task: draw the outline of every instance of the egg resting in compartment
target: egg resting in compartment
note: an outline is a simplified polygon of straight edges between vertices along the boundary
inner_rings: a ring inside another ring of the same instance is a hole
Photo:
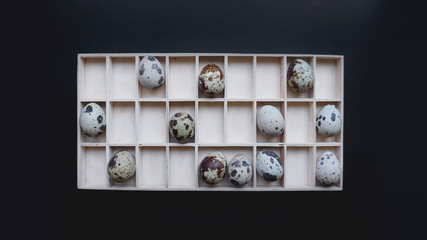
[[[269,149],[263,149],[258,153],[257,157],[256,168],[258,174],[263,177],[264,180],[272,182],[277,180],[281,178],[283,176],[284,170],[283,164],[279,156],[273,151]]]
[[[161,63],[155,57],[151,56],[144,56],[141,61],[139,65],[139,72],[138,79],[140,83],[143,87],[155,90],[159,88],[164,84],[165,78],[164,69]]]
[[[258,129],[260,130],[263,135],[270,137],[274,137],[278,135],[281,135],[284,131],[285,126],[285,122],[283,117],[280,111],[271,105],[265,105],[258,110],[257,115],[256,121]]]
[[[110,160],[108,164],[108,172],[111,179],[116,182],[124,182],[130,179],[134,174],[136,170],[136,164],[135,160],[133,156],[130,152],[122,150],[117,152],[114,155]]]
[[[195,130],[194,129],[194,121],[192,117],[188,113],[184,112],[178,112],[173,115],[172,116],[169,122],[169,131],[172,136],[180,143],[186,143],[190,141],[190,140],[194,135]]]
[[[325,106],[319,111],[317,118],[316,116],[316,129],[320,135],[326,136],[327,137],[331,137],[337,134],[341,131],[342,122],[341,118],[341,114],[339,110],[333,105],[329,104]]]
[[[288,69],[287,76],[288,84],[291,89],[296,92],[307,92],[309,88],[312,88],[314,83],[315,78],[314,75],[313,71],[310,65],[305,61],[301,59],[296,59],[290,64]]]
[[[247,157],[243,154],[236,154],[232,159],[229,164],[228,170],[228,174],[230,181],[233,185],[240,186],[246,185],[252,178],[252,166],[250,162]]]
[[[340,162],[337,158],[332,152],[328,151],[325,151],[319,158],[316,163],[316,178],[319,182],[325,186],[330,186],[336,184],[340,181],[341,177],[341,171],[342,171]]]
[[[225,157],[222,153],[217,151],[209,154],[201,161],[199,169],[200,169],[200,175],[202,180],[206,183],[211,184],[215,184],[221,182],[224,178],[228,170],[228,167],[227,162]]]
[[[207,64],[201,71],[198,82],[199,84],[199,88],[204,95],[211,97],[215,96],[219,94],[223,91],[225,86],[224,81],[224,76],[223,72],[220,68],[220,67],[215,64]]]
[[[90,103],[83,107],[79,120],[79,124],[82,131],[86,136],[94,138],[99,136],[103,134],[106,128],[105,112],[101,106],[95,103]]]

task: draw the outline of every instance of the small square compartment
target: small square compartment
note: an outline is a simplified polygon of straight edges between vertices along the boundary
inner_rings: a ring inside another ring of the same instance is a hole
[[[103,188],[107,187],[107,179],[108,177],[106,159],[106,147],[80,147],[79,182],[79,188]]]
[[[165,78],[163,83],[162,86],[154,90],[147,88],[143,87],[139,81],[138,76],[139,78],[139,66],[140,62],[144,56],[140,56],[138,57],[137,72],[136,78],[138,89],[138,94],[139,98],[165,98],[166,96],[166,91],[167,85],[169,80],[167,74],[166,75],[167,71],[166,57],[164,56],[154,56],[161,64],[163,68]]]
[[[192,189],[196,187],[197,182],[195,172],[195,151],[194,147],[170,147],[169,154],[169,179],[168,188],[190,188]]]
[[[275,99],[284,98],[284,93],[282,81],[282,71],[283,73],[282,65],[283,57],[256,57],[256,99]]]
[[[136,68],[135,63],[135,57],[111,57],[111,80],[110,95],[112,99],[124,99],[135,98],[137,93],[137,85],[135,71]]]
[[[340,101],[332,102],[321,101],[317,101],[316,104],[316,109],[314,118],[315,130],[316,141],[319,142],[341,142],[342,137],[343,125],[343,120],[344,122],[342,110],[342,105]],[[316,119],[321,109],[328,104],[334,105],[340,112],[341,114],[341,119],[342,123],[341,127],[341,131],[337,134],[331,137],[328,137],[320,135],[317,131],[316,127],[317,127]]]
[[[222,71],[224,75],[224,81],[226,81],[227,75],[225,71],[224,64],[224,57],[222,56],[200,56],[199,59],[199,68],[197,74],[197,85],[198,97],[201,98],[224,98],[226,89],[225,86],[223,91],[217,95],[213,97],[209,97],[203,94],[200,90],[198,86],[198,80],[201,72],[204,67],[209,64],[216,64]]]
[[[109,137],[109,142],[114,143],[127,143],[132,144],[136,143],[136,135],[135,112],[135,102],[110,102],[110,106],[109,123],[111,126],[111,131]]]
[[[219,188],[223,187],[236,189],[237,190],[243,188],[253,188],[253,177],[249,182],[243,186],[236,186],[231,183],[227,172],[224,178],[221,182],[215,184],[211,184],[205,183],[202,179],[200,175],[200,164],[205,157],[209,154],[218,151],[222,153],[225,157],[228,165],[229,165],[233,157],[239,154],[244,154],[248,159],[252,166],[252,172],[256,171],[254,167],[253,154],[253,147],[198,147],[198,161],[197,168],[198,188]]]
[[[227,111],[227,116],[226,123],[227,129],[226,133],[227,139],[227,143],[252,143],[254,138],[253,133],[253,102],[228,102]]]
[[[83,88],[80,94],[83,99],[103,99],[107,97],[106,88],[106,57],[98,57],[96,58],[81,58],[81,66],[79,76],[81,85]]]
[[[167,139],[168,131],[168,120],[166,114],[166,102],[139,102],[139,135],[138,139],[139,143],[166,143]]]
[[[134,175],[128,180],[124,182],[116,182],[112,180],[112,179],[108,177],[109,183],[109,187],[116,188],[124,188],[135,187],[136,185],[136,177],[138,170],[137,165],[138,167],[137,161],[139,161],[135,153],[135,147],[133,146],[111,146],[109,147],[108,156],[108,162],[106,166],[105,164],[105,172],[106,170],[108,176],[108,164],[109,162],[113,157],[115,153],[122,150],[127,151],[131,153],[135,160],[136,170]]]
[[[169,82],[168,89],[168,94],[169,99],[191,99],[196,98],[197,80],[195,76],[195,57],[188,57],[185,56],[181,57],[169,57],[169,75],[165,82]]]
[[[253,98],[254,86],[253,65],[254,57],[233,57],[229,56],[228,59],[227,84],[226,89],[227,87],[227,97],[231,99],[246,99]]]
[[[195,131],[194,135],[187,144],[189,143],[190,144],[195,142],[195,138],[198,130],[199,128],[197,120],[196,122],[195,109],[195,102],[185,101],[177,101],[173,102],[169,102],[169,116],[167,120],[166,118],[166,122],[167,126],[166,126],[168,137],[169,135],[169,143],[178,143],[174,136],[171,135],[169,131],[169,122],[172,116],[178,112],[186,112],[193,118],[195,126],[194,132]]]
[[[333,153],[337,158],[340,162],[341,166],[341,169],[343,169],[343,161],[341,151],[341,147],[339,146],[318,146],[316,150],[316,158],[314,164],[314,168],[316,171],[317,160],[319,159],[321,155],[327,151],[329,151]],[[326,187],[324,186],[316,179],[315,182],[316,187],[319,188],[331,190],[335,190],[338,188],[342,188],[343,171],[342,173],[341,171],[341,179],[337,184],[330,186]],[[315,172],[314,174],[313,173],[315,179]]]
[[[200,143],[224,143],[224,102],[199,102],[199,107],[197,127],[199,139]]]
[[[342,96],[342,58],[322,58],[316,57],[316,98],[321,99],[326,99],[341,98]]]
[[[284,117],[285,123],[285,128],[284,133],[274,137],[269,137],[263,134],[259,129],[256,123],[254,124],[256,128],[256,139],[257,143],[283,143],[285,140],[285,135],[288,127],[287,124],[286,120],[287,116],[285,116],[284,111],[284,102],[280,101],[274,102],[262,102],[258,101],[257,104],[256,108],[257,112],[255,113],[257,117],[257,115],[260,108],[266,105],[271,105],[281,112],[282,116]],[[255,121],[257,121],[256,118]]]
[[[286,142],[291,143],[303,143],[314,142],[314,135],[315,131],[314,122],[315,119],[313,111],[314,111],[314,102],[287,102],[287,108],[286,125],[285,134]]]
[[[256,159],[258,155],[258,153],[264,149],[268,149],[274,152],[279,156],[281,160],[283,165],[285,168],[283,176],[279,179],[275,181],[272,182],[264,180],[264,178],[256,172],[256,164],[254,164],[256,176],[256,187],[259,188],[283,188],[286,174],[286,167],[285,165],[286,161],[284,153],[284,147],[278,147],[262,146],[258,146],[256,150],[256,154],[255,157]]]
[[[104,133],[97,137],[89,137],[84,134],[80,127],[80,123],[78,122],[79,125],[80,139],[82,143],[105,143],[106,141],[107,132],[109,128],[109,127],[107,123]],[[104,111],[105,116],[107,117],[108,115],[106,106],[106,102],[94,102],[95,103],[99,105]],[[80,122],[80,117],[82,110],[87,104],[92,103],[92,102],[88,102],[84,101],[86,102],[80,102],[79,111],[79,120]]]
[[[286,150],[285,169],[285,180],[286,188],[292,189],[293,188],[299,188],[303,189],[310,188],[314,186],[314,161],[314,147],[310,146],[306,147],[298,146],[294,146],[290,147],[288,146]]]
[[[167,164],[166,147],[138,147],[139,157],[139,167],[138,172],[139,176],[138,180],[137,187],[142,188],[165,188],[167,183]]]
[[[292,57],[288,57],[287,60],[286,72],[284,81],[285,83],[287,93],[287,97],[290,98],[313,98],[314,96],[314,89],[316,86],[316,82],[317,78],[314,66],[314,58],[312,57],[300,56],[302,57],[294,56]],[[313,88],[309,88],[307,92],[296,92],[291,89],[288,84],[288,79],[287,77],[290,64],[291,64],[297,59],[301,59],[307,62],[311,67],[315,76],[314,85],[313,83]]]

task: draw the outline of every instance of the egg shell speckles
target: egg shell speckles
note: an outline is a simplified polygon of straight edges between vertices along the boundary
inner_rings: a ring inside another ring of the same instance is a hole
[[[274,151],[267,149],[263,149],[258,153],[257,157],[256,168],[258,174],[263,177],[263,179],[270,182],[275,181],[279,179],[283,176],[284,170],[283,164],[280,158]]]
[[[340,162],[337,158],[332,152],[328,151],[326,151],[321,155],[319,159],[317,159],[316,166],[316,179],[325,186],[330,186],[335,184],[339,182],[341,177],[341,171],[342,171]]]
[[[310,65],[305,61],[301,59],[295,59],[289,66],[287,74],[287,78],[289,87],[294,91],[299,92],[307,92],[309,88],[312,88],[314,83],[314,79],[315,79],[313,71]]]
[[[252,166],[250,162],[246,156],[242,154],[237,154],[237,155],[233,157],[229,164],[228,173],[229,178],[232,184],[239,186],[242,186],[247,184],[252,178]]]
[[[193,137],[195,132],[194,127],[194,121],[192,117],[188,113],[184,112],[176,112],[171,118],[169,122],[169,131],[172,136],[179,142],[181,143],[185,143],[189,142],[192,137]]]
[[[199,82],[199,88],[203,94],[207,96],[212,97],[219,94],[223,91],[225,86],[224,81],[224,76],[223,72],[218,65],[214,64],[207,64],[201,71],[198,82]]]
[[[103,134],[106,129],[106,126],[105,113],[101,106],[95,103],[88,103],[82,110],[79,120],[79,124],[82,131],[86,136],[91,137],[97,137]]]
[[[116,182],[124,182],[130,179],[135,173],[136,168],[136,164],[135,160],[133,156],[130,152],[126,151],[119,151],[114,154],[114,155],[110,160],[108,164],[108,172],[111,179]]]
[[[320,134],[327,137],[331,137],[337,134],[341,131],[342,120],[341,119],[341,114],[339,110],[333,105],[330,104],[325,106],[319,111],[317,118],[316,116],[316,129],[318,132]]]
[[[263,135],[270,137],[274,137],[283,133],[285,128],[285,122],[283,117],[280,111],[276,108],[270,105],[265,105],[258,110],[257,115],[257,126]]]
[[[144,56],[141,61],[139,65],[139,72],[138,79],[140,83],[143,87],[148,88],[154,90],[161,87],[165,81],[165,76],[164,69],[161,63],[155,57],[151,56]]]
[[[226,159],[224,155],[220,152],[214,152],[209,154],[201,161],[200,166],[201,167],[199,167],[201,179],[206,183],[210,184],[214,184],[218,183],[222,181],[228,170],[228,167]]]

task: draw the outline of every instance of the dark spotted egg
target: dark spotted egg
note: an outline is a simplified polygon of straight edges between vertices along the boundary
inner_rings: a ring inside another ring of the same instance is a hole
[[[143,87],[148,88],[153,90],[157,89],[161,87],[165,81],[165,76],[164,69],[161,63],[155,57],[151,56],[144,56],[141,61],[139,65],[139,72],[138,79],[140,83]]]
[[[258,174],[263,177],[263,179],[270,182],[275,181],[279,179],[283,176],[284,170],[283,164],[279,156],[273,151],[269,149],[263,149],[258,153],[256,163],[256,169]]]
[[[199,169],[201,178],[204,182],[210,184],[214,184],[218,183],[223,180],[227,172],[228,167],[226,159],[223,153],[217,151],[209,154],[201,161]]]
[[[106,129],[105,113],[102,107],[95,103],[90,103],[83,107],[79,120],[79,124],[82,131],[86,136],[91,137],[97,137],[104,133]]]
[[[252,170],[252,166],[250,162],[247,157],[243,154],[236,154],[232,159],[229,164],[228,173],[229,178],[232,184],[239,186],[242,186],[247,184],[252,178],[253,171]]]
[[[188,113],[184,112],[177,112],[170,118],[169,125],[169,129],[170,135],[174,138],[180,143],[185,143],[189,142],[192,137],[193,137],[195,132],[194,127],[194,121],[192,117]]]
[[[136,164],[135,160],[133,156],[130,152],[122,150],[115,153],[108,163],[108,172],[111,179],[116,182],[124,182],[128,180],[135,174],[136,168]]]
[[[299,92],[307,92],[309,88],[313,88],[314,79],[315,79],[313,71],[310,65],[305,61],[301,59],[295,59],[289,66],[287,74],[287,79],[289,87],[294,91]]]
[[[329,104],[325,106],[319,111],[317,118],[316,116],[316,128],[319,134],[327,137],[331,137],[339,133],[341,129],[342,122],[341,115],[340,111],[333,105]]]
[[[317,160],[316,165],[316,178],[322,185],[326,186],[330,186],[335,184],[339,182],[341,178],[341,171],[342,171],[340,162],[337,158],[336,155],[329,151],[325,151]]]
[[[270,105],[265,105],[258,110],[256,120],[257,126],[260,132],[264,135],[270,137],[274,137],[280,135],[284,132],[285,124],[284,118],[283,117],[280,111],[276,108]]]
[[[211,97],[215,96],[219,94],[223,91],[225,86],[224,81],[224,76],[223,72],[218,65],[214,64],[209,64],[205,66],[204,67],[201,71],[198,82],[199,82],[199,88],[204,95]]]

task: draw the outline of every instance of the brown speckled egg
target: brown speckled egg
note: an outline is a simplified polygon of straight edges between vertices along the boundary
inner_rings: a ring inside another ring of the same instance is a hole
[[[227,162],[225,157],[222,153],[217,151],[209,154],[201,161],[200,166],[200,175],[202,180],[206,183],[210,184],[214,184],[218,183],[223,180],[228,170]]]
[[[301,59],[297,59],[291,63],[288,69],[287,76],[288,84],[290,88],[294,91],[299,92],[307,92],[309,88],[313,88],[314,79],[315,79],[313,71],[311,67],[308,63]]]
[[[124,182],[128,180],[135,174],[136,168],[136,164],[135,160],[133,156],[130,152],[122,150],[115,153],[113,157],[110,160],[108,164],[108,172],[111,179],[116,182]]]
[[[207,64],[202,70],[199,76],[199,88],[204,95],[211,97],[215,96],[219,94],[223,91],[225,86],[224,81],[224,76],[223,72],[218,65],[214,64]]]
[[[189,142],[192,137],[193,137],[195,132],[194,125],[194,121],[193,119],[188,113],[184,112],[178,112],[173,115],[172,116],[169,122],[169,131],[172,136],[173,137],[180,143],[185,143]]]

